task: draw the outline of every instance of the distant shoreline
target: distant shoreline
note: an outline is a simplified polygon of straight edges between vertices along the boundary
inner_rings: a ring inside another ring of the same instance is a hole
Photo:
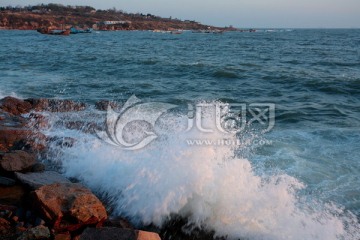
[[[203,24],[194,20],[182,20],[175,18],[164,18],[150,14],[135,13],[137,14],[123,12],[123,11],[114,9],[104,10],[98,10],[89,6],[66,6],[58,4],[41,4],[41,5],[22,7],[0,7],[0,29],[35,30],[41,28],[47,28],[60,29],[69,28],[72,26],[77,26],[83,28],[91,28],[95,30],[105,30],[109,31],[118,30],[154,30],[165,31],[188,30],[210,30],[233,31],[237,29],[231,26],[225,27],[217,27]]]

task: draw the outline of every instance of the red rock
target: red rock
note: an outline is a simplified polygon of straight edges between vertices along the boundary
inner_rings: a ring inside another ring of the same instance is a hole
[[[55,235],[54,240],[71,240],[71,236],[69,232],[65,233],[63,233],[57,234]]]
[[[80,111],[84,110],[86,106],[84,103],[80,103],[69,100],[51,99],[26,99],[25,101],[31,104],[32,108],[36,111],[42,111],[59,112]]]
[[[144,231],[137,231],[138,234],[137,239],[138,240],[161,240],[160,236],[157,233]]]
[[[22,100],[12,97],[6,97],[0,100],[0,109],[1,109],[14,115],[19,115],[30,112],[30,111],[32,107],[30,103],[26,101]]]
[[[99,224],[106,220],[107,216],[105,208],[98,198],[89,190],[80,184],[68,183],[57,183],[44,186],[35,191],[35,202],[44,218],[48,219],[56,231],[62,231],[66,230],[70,231],[74,231],[85,225]]]
[[[8,153],[0,154],[0,166],[3,170],[11,172],[28,170],[29,169],[36,163],[36,155],[32,153],[30,153],[20,150],[16,150]]]
[[[33,131],[27,128],[7,127],[0,127],[0,151],[6,152],[12,149],[16,150],[21,149],[31,149],[37,151],[43,151],[46,147],[46,136],[41,133],[37,132],[33,132]]]

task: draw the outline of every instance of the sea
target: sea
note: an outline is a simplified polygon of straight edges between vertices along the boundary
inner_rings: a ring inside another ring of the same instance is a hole
[[[174,217],[186,218],[188,232],[199,228],[229,239],[349,239],[356,240],[360,238],[360,29],[275,29],[270,31],[263,29],[256,32],[227,32],[220,34],[186,32],[175,34],[144,31],[129,31],[97,32],[67,36],[42,35],[34,31],[0,30],[0,97],[69,99],[86,103],[88,107],[85,111],[66,113],[44,113],[51,121],[51,127],[42,130],[46,136],[73,139],[71,146],[57,143],[51,144],[50,153],[42,160],[68,177],[75,178],[107,200],[112,216],[124,216],[136,225],[161,227]],[[66,127],[65,121],[96,123],[104,128],[95,132]],[[117,102],[122,108],[101,111],[95,108],[95,103],[103,100]]]

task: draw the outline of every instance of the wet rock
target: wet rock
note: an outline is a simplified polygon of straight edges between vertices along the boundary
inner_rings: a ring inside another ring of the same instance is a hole
[[[41,134],[42,133],[36,132],[36,133],[31,130],[27,128],[8,127],[4,127],[0,126],[0,151],[6,152],[12,150],[28,150],[41,151],[46,148],[46,139],[45,135]]]
[[[95,103],[95,108],[101,111],[107,111],[109,105],[112,109],[119,109],[119,104],[115,102],[106,100],[102,100]]]
[[[35,203],[38,207],[44,218],[48,219],[56,231],[74,231],[86,225],[99,224],[106,220],[107,214],[104,206],[94,194],[89,190],[80,184],[70,183],[56,184],[48,185],[40,187],[39,189],[35,191]]]
[[[45,165],[41,163],[35,163],[32,167],[31,171],[34,172],[41,172],[45,171]]]
[[[5,186],[12,186],[16,184],[16,181],[12,179],[4,177],[1,177],[0,175],[0,185]]]
[[[69,129],[72,129],[81,131],[87,133],[95,133],[95,130],[101,130],[101,127],[99,126],[95,123],[79,121],[71,121],[67,122],[64,122],[64,126]]]
[[[30,103],[26,101],[22,100],[12,97],[8,96],[10,97],[6,97],[0,100],[0,109],[14,115],[19,115],[30,112],[30,111],[32,107]]]
[[[9,205],[18,205],[22,202],[23,198],[26,193],[26,191],[22,185],[16,185],[7,187],[4,186],[0,186],[0,204]]]
[[[24,174],[22,173],[16,172],[15,174],[18,180],[24,184],[28,185],[29,187],[33,189],[37,189],[41,187],[46,185],[50,185],[56,183],[70,183],[70,181],[62,175],[54,171],[46,171],[42,172],[33,172]]]
[[[74,138],[68,137],[52,137],[48,139],[51,144],[55,144],[56,146],[63,147],[72,147],[76,141]]]
[[[156,233],[127,229],[108,227],[104,227],[106,228],[88,228],[84,231],[80,237],[80,240],[99,240],[97,239],[106,240],[111,240],[115,239],[120,240],[161,240],[158,234]]]
[[[46,239],[50,238],[50,231],[47,227],[43,226],[36,226],[38,227],[31,228],[22,233],[22,235],[16,240],[35,240]]]
[[[3,127],[22,127],[26,125],[26,120],[24,117],[20,116],[15,116],[11,114],[0,109],[0,126]]]
[[[6,171],[12,172],[19,171],[24,171],[30,169],[36,162],[36,155],[32,153],[30,153],[20,150],[15,150],[15,151],[7,153],[0,154],[0,168]]]
[[[28,118],[27,125],[27,126],[31,128],[42,129],[47,129],[50,127],[50,123],[48,119],[43,115],[38,113],[31,113]]]
[[[36,111],[62,112],[79,111],[83,111],[86,107],[87,106],[83,103],[75,102],[70,100],[50,99],[26,99],[25,101],[31,104],[32,108]]]

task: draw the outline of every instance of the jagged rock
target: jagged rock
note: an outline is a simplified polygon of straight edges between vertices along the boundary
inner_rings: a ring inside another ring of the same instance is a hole
[[[40,111],[59,112],[80,111],[84,110],[86,106],[84,103],[80,103],[69,100],[51,99],[26,99],[25,101],[31,104],[32,108],[36,111]]]
[[[35,203],[44,217],[51,223],[56,231],[74,231],[86,225],[96,224],[100,225],[106,220],[107,216],[105,208],[98,198],[89,190],[80,184],[72,183],[58,183],[54,184],[43,186],[35,191]]]
[[[19,240],[35,240],[46,239],[50,238],[50,230],[46,227],[41,225],[33,228],[31,228],[29,229],[24,232],[23,232],[21,236],[16,239]]]
[[[12,186],[16,184],[16,181],[12,179],[4,177],[1,177],[0,175],[0,185],[5,186]]]
[[[128,229],[118,228],[108,227],[104,227],[106,228],[88,228],[84,231],[80,237],[80,240],[99,240],[97,239],[106,240],[111,240],[115,239],[120,240],[161,240],[158,234],[157,233],[141,231]]]
[[[30,103],[23,100],[22,100],[12,97],[8,96],[10,97],[6,97],[0,100],[0,109],[4,110],[5,111],[14,115],[19,115],[30,112],[30,111],[32,107]]]
[[[11,205],[16,205],[20,204],[26,192],[23,186],[19,185],[15,185],[13,186],[8,187],[2,186],[0,186],[0,204]],[[1,210],[1,206],[0,208]]]
[[[15,151],[7,153],[0,154],[0,166],[3,170],[11,172],[19,171],[23,171],[28,169],[32,167],[36,162],[36,155],[31,153],[26,152],[21,150],[15,150]]]
[[[56,172],[52,171],[46,171],[42,172],[33,172],[24,174],[22,173],[16,172],[15,174],[18,180],[24,184],[28,185],[29,186],[33,189],[37,189],[43,186],[52,184],[57,183],[71,183],[69,180],[62,175]]]
[[[6,152],[10,150],[30,149],[38,151],[44,150],[46,146],[46,136],[40,133],[36,133],[31,130],[27,128],[9,127],[4,127],[0,126],[0,151]]]

